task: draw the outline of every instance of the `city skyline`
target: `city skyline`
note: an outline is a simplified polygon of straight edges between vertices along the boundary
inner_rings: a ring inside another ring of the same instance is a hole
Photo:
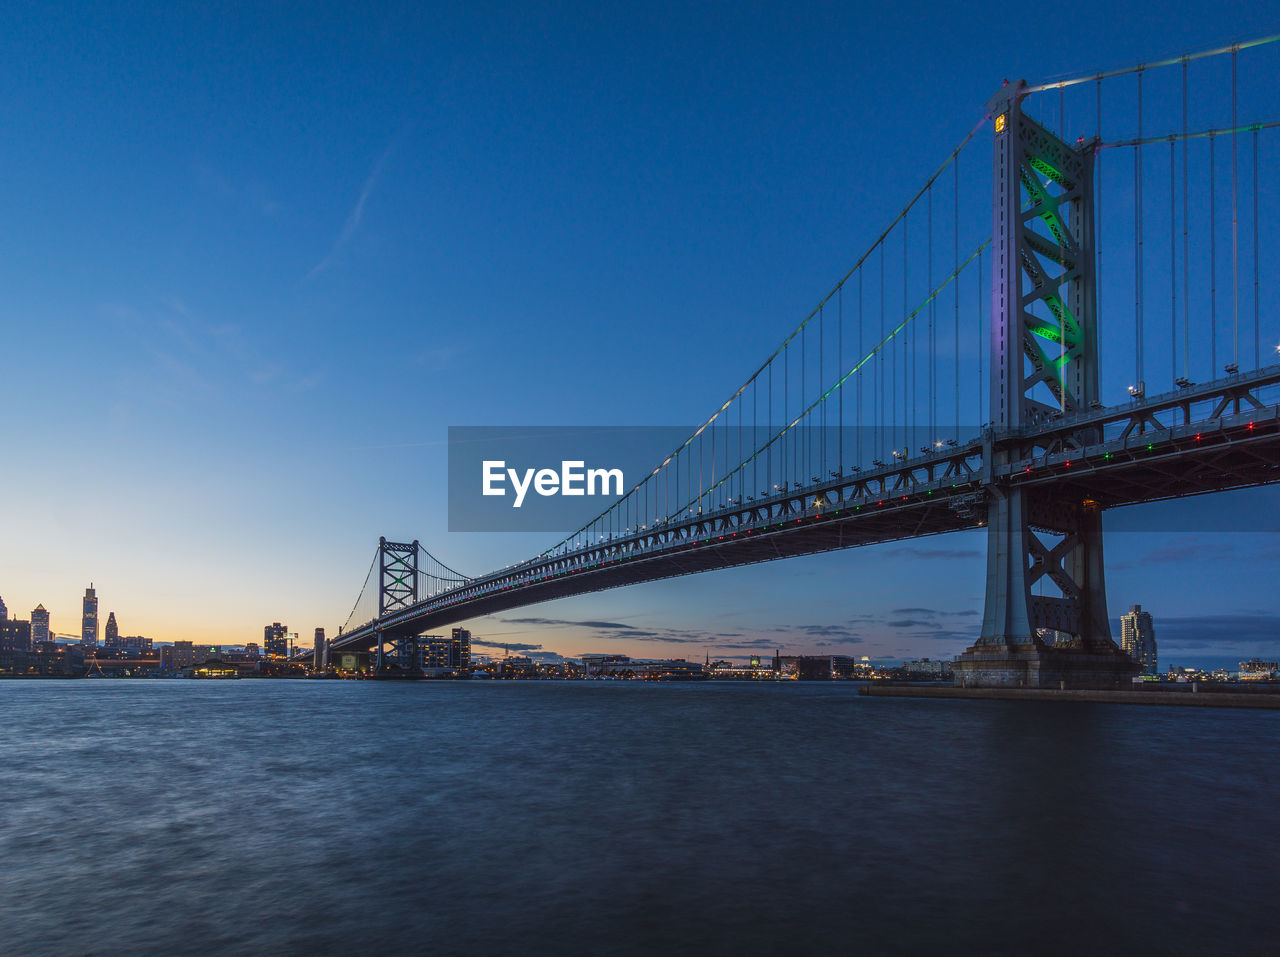
[[[937,28],[920,37],[917,11],[883,11],[869,27],[834,8],[734,22],[697,10],[673,25],[656,15],[542,24],[536,12],[509,34],[477,14],[449,13],[446,45],[410,12],[371,23],[332,10],[297,47],[294,22],[266,14],[203,25],[193,13],[159,25],[122,12],[59,30],[35,17],[0,40],[16,73],[46,77],[37,88],[3,80],[28,152],[15,160],[9,218],[30,225],[3,299],[13,353],[51,358],[15,367],[0,423],[44,467],[6,476],[6,540],[0,589],[21,618],[43,603],[58,634],[73,634],[75,590],[92,580],[135,631],[159,641],[251,642],[264,621],[307,621],[337,632],[378,535],[422,542],[471,575],[525,558],[556,536],[447,533],[444,434],[446,424],[650,424],[685,421],[715,406],[867,246],[916,186],[899,171],[932,165],[940,143],[960,139],[1004,76],[1031,79],[1152,59],[1269,31],[1263,12],[1202,6],[1175,24],[1150,24],[1139,7],[1092,6],[1117,28],[1100,37],[1085,18],[1035,49],[1016,43],[1016,24],[938,6],[927,9]],[[466,623],[481,640],[525,650],[741,656],[774,647],[886,657],[950,656],[975,636],[985,568],[981,533],[823,555],[561,601]],[[1275,533],[1123,532],[1106,536],[1109,617],[1136,603],[1156,610],[1163,660],[1274,654],[1280,614],[1270,584],[1280,552]],[[413,381],[411,424],[385,417],[373,383],[383,376]],[[689,377],[676,361],[691,328],[722,344]],[[953,82],[943,89],[919,64],[952,62]]]

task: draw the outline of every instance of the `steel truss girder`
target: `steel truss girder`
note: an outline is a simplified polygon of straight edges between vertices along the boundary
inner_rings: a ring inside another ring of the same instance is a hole
[[[1097,400],[1093,211],[1093,143],[1075,150],[1022,113],[1023,85],[1003,88],[988,106],[996,118],[993,243],[992,412],[996,423],[1013,429],[1033,425],[1052,413],[1076,413]],[[1038,399],[1041,386],[1048,392]]]
[[[419,546],[417,540],[410,543],[388,542],[383,536],[379,543],[379,600],[378,613],[379,619],[388,612],[411,606],[419,600],[418,577],[418,558]]]

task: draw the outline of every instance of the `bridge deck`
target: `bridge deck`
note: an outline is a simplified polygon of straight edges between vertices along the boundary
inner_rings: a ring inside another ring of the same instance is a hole
[[[711,570],[979,527],[985,523],[985,489],[991,485],[1050,487],[1066,501],[1092,500],[1104,509],[1280,481],[1280,405],[1259,403],[1257,389],[1280,381],[1280,366],[1258,372],[1057,421],[1005,437],[988,432],[980,440],[881,469],[855,473],[743,507],[730,508],[505,569],[388,614],[381,622],[383,636],[394,638],[548,600]],[[375,640],[373,621],[333,639],[334,649],[369,648]],[[1197,405],[1210,409],[1206,419],[1193,415]],[[1098,441],[1079,445],[1081,435],[1093,434]]]

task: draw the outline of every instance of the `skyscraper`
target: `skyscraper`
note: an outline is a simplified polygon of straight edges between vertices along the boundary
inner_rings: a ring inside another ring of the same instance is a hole
[[[287,627],[277,622],[264,627],[264,654],[268,657],[287,657],[288,649]]]
[[[41,643],[49,641],[50,615],[41,603],[31,614],[32,644],[33,648],[39,648]]]
[[[2,598],[0,598],[0,621],[3,621],[7,619],[7,609],[4,603]]]
[[[313,657],[313,666],[317,671],[327,667],[327,653],[325,631],[324,627],[317,627],[314,634]]]
[[[81,646],[89,648],[96,648],[98,641],[98,602],[95,589],[92,584],[85,591],[83,602],[82,629]]]
[[[1141,605],[1131,605],[1128,613],[1121,616],[1121,647],[1136,661],[1140,663],[1144,674],[1157,674],[1157,647],[1153,619],[1150,613],[1143,611]]]
[[[116,647],[120,644],[118,627],[114,612],[110,612],[104,631],[104,644],[108,647]]]

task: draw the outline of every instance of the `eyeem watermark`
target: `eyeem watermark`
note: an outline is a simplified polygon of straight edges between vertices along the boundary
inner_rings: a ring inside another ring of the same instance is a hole
[[[551,468],[525,468],[522,474],[518,469],[507,467],[505,460],[483,460],[482,465],[482,495],[487,496],[506,496],[508,478],[514,493],[512,508],[520,508],[531,486],[538,495],[545,497],[558,495],[571,496],[589,496],[593,495],[622,496],[624,487],[623,471],[618,468],[586,468],[585,460],[561,460],[559,472]]]
[[[448,472],[449,530],[456,532],[541,532],[549,536],[568,533],[606,511],[687,439],[695,427],[687,426],[451,426],[448,430]]]

